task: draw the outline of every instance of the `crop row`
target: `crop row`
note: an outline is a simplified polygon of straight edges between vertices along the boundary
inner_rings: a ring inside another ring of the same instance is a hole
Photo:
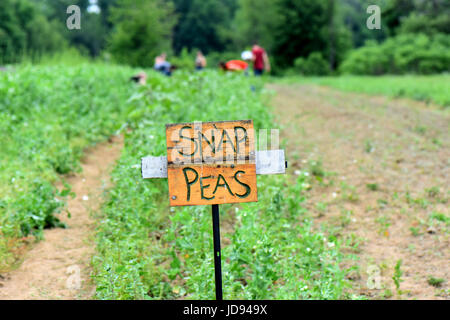
[[[100,65],[83,64],[75,66],[18,66],[14,71],[0,72],[0,136],[1,140],[0,159],[0,270],[8,268],[14,263],[16,257],[12,254],[21,243],[20,239],[32,234],[37,238],[41,238],[43,229],[48,227],[63,226],[55,215],[63,209],[65,197],[70,194],[70,186],[66,186],[61,192],[54,187],[57,181],[65,182],[63,174],[80,170],[79,161],[86,147],[106,139],[120,128],[130,110],[126,109],[125,103],[135,88],[127,81],[132,71],[128,68]]]

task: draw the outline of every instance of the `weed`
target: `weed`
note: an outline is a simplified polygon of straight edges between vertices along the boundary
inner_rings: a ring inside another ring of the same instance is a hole
[[[373,142],[369,140],[366,140],[364,143],[364,149],[366,153],[370,153],[374,152],[375,148]]]
[[[426,133],[427,129],[427,127],[419,125],[415,127],[414,130],[417,133],[421,135],[424,135]]]
[[[405,199],[408,204],[413,205],[419,205],[421,208],[426,209],[430,204],[431,203],[427,200],[423,198],[413,198],[410,194],[408,190],[405,194]]]
[[[359,200],[359,196],[356,190],[356,187],[346,184],[348,183],[342,182],[341,181],[342,197],[343,199],[352,202],[356,202]]]
[[[349,225],[351,221],[351,217],[353,214],[354,213],[350,210],[342,210],[340,215],[339,218],[341,227],[345,227]]]
[[[432,198],[436,198],[439,195],[440,191],[439,187],[435,186],[436,187],[433,187],[426,189],[425,190],[428,196],[428,197]]]
[[[428,283],[433,286],[436,287],[440,287],[445,281],[445,279],[441,278],[436,278],[432,276],[429,276],[428,279]]]
[[[433,139],[431,140],[433,144],[439,147],[443,146],[442,145],[441,139],[440,141],[439,139],[434,137],[435,138],[431,138]]]
[[[420,236],[421,232],[420,234],[420,229],[416,227],[410,227],[409,230],[411,231],[412,235],[416,237],[419,236]]]
[[[385,216],[387,215],[381,215],[383,216],[379,216],[375,221],[380,224],[380,226],[379,233],[387,236],[388,234],[388,228],[390,227],[391,223],[389,217]]]
[[[345,245],[351,250],[356,253],[358,253],[361,251],[360,247],[361,243],[365,240],[363,238],[359,237],[353,233],[352,233],[348,236],[346,236],[345,241]]]
[[[319,212],[319,215],[322,216],[326,213],[328,205],[326,204],[328,203],[321,202],[317,202],[316,204],[316,208]]]
[[[450,223],[450,217],[445,215],[444,213],[440,213],[440,212],[433,211],[430,216],[430,219],[432,219],[445,223],[447,225],[449,225]]]
[[[382,298],[388,299],[392,297],[393,295],[392,291],[389,289],[385,289],[380,295],[381,299]]]
[[[401,279],[403,272],[401,269],[402,259],[398,260],[394,268],[394,274],[392,278],[394,282],[397,292],[398,293],[400,294],[400,285],[404,280]]]
[[[325,177],[325,170],[323,169],[323,165],[321,160],[316,160],[318,161],[309,161],[309,170],[313,176],[321,178]]]
[[[383,209],[384,208],[388,205],[388,201],[384,199],[377,199],[377,203],[379,207],[379,208]]]

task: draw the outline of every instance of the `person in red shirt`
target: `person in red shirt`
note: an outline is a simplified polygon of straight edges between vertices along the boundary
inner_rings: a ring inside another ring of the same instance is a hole
[[[261,76],[264,72],[265,71],[270,72],[270,62],[267,54],[265,50],[256,43],[253,46],[252,50],[253,58],[252,57],[253,63],[253,67],[255,76]]]

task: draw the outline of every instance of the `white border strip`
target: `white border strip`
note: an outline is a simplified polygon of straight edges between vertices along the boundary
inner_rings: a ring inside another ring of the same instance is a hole
[[[256,151],[256,174],[262,175],[277,174],[284,174],[286,171],[285,155],[284,150],[265,150],[265,151]],[[157,157],[149,156],[141,159],[141,164],[142,178],[146,179],[157,178],[167,178],[167,157],[163,156]]]

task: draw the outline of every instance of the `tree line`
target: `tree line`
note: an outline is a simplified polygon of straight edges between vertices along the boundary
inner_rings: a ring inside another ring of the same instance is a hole
[[[74,46],[84,54],[97,57],[109,52],[116,62],[145,67],[152,66],[155,56],[162,52],[166,52],[173,56],[189,58],[192,51],[201,50],[215,61],[236,55],[257,41],[268,51],[278,72],[289,70],[306,74],[327,74],[340,70],[360,73],[360,67],[351,64],[371,64],[361,56],[371,50],[366,47],[381,47],[389,38],[393,47],[407,43],[407,35],[420,33],[427,44],[421,44],[423,48],[434,52],[433,57],[439,56],[440,65],[428,66],[432,63],[425,61],[420,69],[399,68],[376,70],[371,73],[410,71],[424,71],[438,72],[448,70],[448,56],[438,49],[444,47],[448,50],[450,19],[450,0],[223,0],[39,0],[1,0],[0,5],[0,63],[12,63],[20,61],[24,57],[38,58],[43,55]],[[381,7],[381,29],[369,30],[365,24],[369,15],[365,9],[374,2]],[[81,8],[81,30],[68,30],[66,26],[67,7],[74,4]],[[91,5],[97,5],[99,9],[95,13],[88,10]],[[417,56],[413,59],[428,59]]]

